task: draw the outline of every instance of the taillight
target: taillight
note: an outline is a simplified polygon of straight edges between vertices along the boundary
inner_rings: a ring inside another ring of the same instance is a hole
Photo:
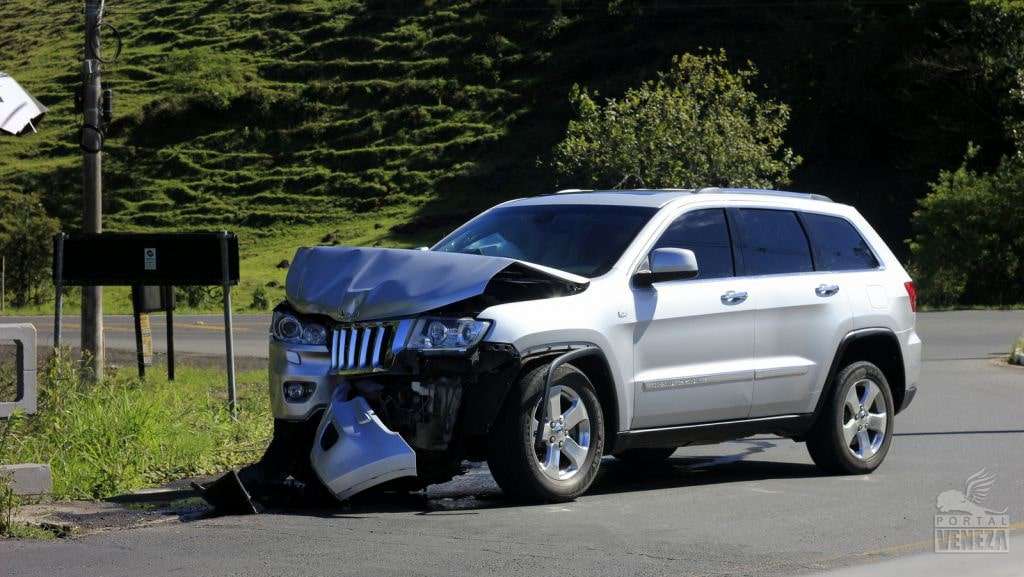
[[[912,312],[916,312],[917,308],[917,299],[916,286],[913,281],[909,281],[904,283],[905,288],[909,298],[909,301]]]

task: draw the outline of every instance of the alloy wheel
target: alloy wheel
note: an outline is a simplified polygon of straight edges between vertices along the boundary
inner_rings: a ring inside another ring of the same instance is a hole
[[[543,424],[543,439],[535,448],[535,455],[540,469],[545,476],[553,480],[564,481],[571,479],[580,472],[590,451],[591,435],[589,414],[579,394],[570,387],[562,386],[553,386],[548,400],[550,421]],[[531,429],[531,439],[535,439],[540,415],[540,401],[538,401]]]
[[[888,418],[888,408],[879,385],[871,379],[860,379],[849,388],[844,401],[842,429],[843,437],[847,447],[853,456],[861,460],[867,460],[874,456],[882,446],[885,440]]]

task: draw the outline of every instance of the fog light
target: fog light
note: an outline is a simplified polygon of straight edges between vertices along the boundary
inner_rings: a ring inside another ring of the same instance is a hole
[[[284,383],[283,388],[284,397],[287,402],[294,403],[299,403],[307,401],[312,395],[315,390],[315,384],[303,382],[290,381]]]

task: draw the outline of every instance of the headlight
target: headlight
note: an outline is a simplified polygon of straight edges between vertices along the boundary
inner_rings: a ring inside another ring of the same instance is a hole
[[[293,344],[318,345],[326,345],[327,331],[324,326],[311,322],[304,322],[292,314],[274,311],[271,327],[271,333],[273,337],[280,341]]]
[[[490,325],[490,321],[463,318],[459,319],[447,318],[428,317],[418,319],[413,328],[407,348],[420,350],[449,351],[463,352],[480,342]]]

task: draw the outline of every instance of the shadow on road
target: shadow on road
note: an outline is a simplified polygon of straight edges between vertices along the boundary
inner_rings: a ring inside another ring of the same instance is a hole
[[[962,431],[943,431],[921,432],[895,433],[893,435],[899,437],[912,436],[944,436],[967,435],[987,435],[1010,434],[1020,434],[1024,433],[1024,429],[1008,429],[1004,430],[984,430]]]
[[[822,476],[822,472],[811,464],[747,460],[775,444],[770,441],[753,439],[736,442],[747,446],[740,452],[723,456],[675,457],[654,465],[640,466],[606,457],[598,477],[586,496],[599,496],[691,487],[703,485],[774,479],[790,479]],[[475,467],[467,474],[445,484],[431,487],[424,492],[410,493],[372,491],[359,495],[346,503],[317,508],[297,509],[277,509],[269,513],[351,519],[370,518],[375,514],[411,512],[421,515],[441,514],[452,515],[472,515],[481,510],[506,507],[524,507],[531,506],[507,500],[484,467]]]

